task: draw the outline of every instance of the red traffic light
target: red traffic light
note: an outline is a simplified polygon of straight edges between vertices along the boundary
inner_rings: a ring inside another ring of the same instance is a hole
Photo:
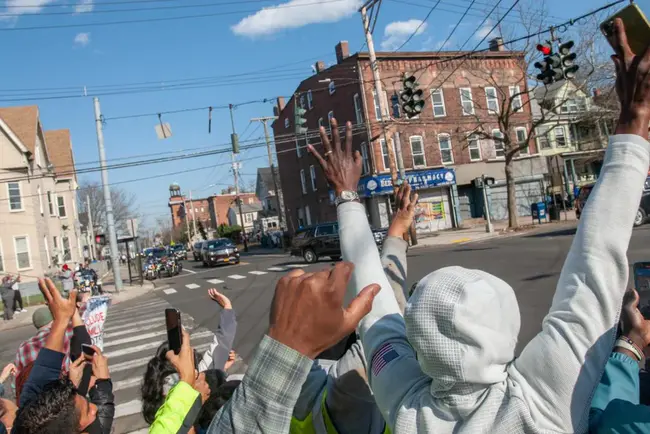
[[[537,44],[536,49],[546,56],[551,54],[552,50],[551,46],[548,44]]]
[[[105,244],[105,235],[95,235],[95,240],[96,244],[100,244],[101,245]]]

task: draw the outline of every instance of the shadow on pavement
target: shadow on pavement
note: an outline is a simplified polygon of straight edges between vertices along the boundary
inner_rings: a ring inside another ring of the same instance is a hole
[[[452,251],[455,252],[462,252],[481,251],[493,250],[496,248],[492,247],[477,247],[475,248],[459,248]]]
[[[572,236],[576,234],[577,228],[573,227],[575,228],[562,229],[554,231],[548,231],[527,235],[524,236],[524,238],[542,238],[554,236]]]
[[[543,273],[532,276],[523,279],[523,281],[534,281],[552,277],[560,274],[558,273]]]

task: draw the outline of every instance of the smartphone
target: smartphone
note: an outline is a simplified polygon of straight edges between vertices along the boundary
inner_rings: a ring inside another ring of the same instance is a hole
[[[615,18],[621,18],[624,24],[629,46],[634,54],[642,54],[650,42],[650,23],[638,5],[633,3],[627,6],[604,21],[600,26],[601,31],[605,36],[612,47],[613,45],[613,39],[614,27],[613,22]]]
[[[639,295],[639,305],[638,307],[640,311],[646,319],[650,319],[650,262],[638,262],[633,265],[634,283],[635,287]]]
[[[173,308],[165,309],[165,314],[167,331],[169,348],[174,351],[175,354],[179,354],[182,343],[181,315],[179,310]]]
[[[81,344],[81,346],[83,354],[91,358],[93,357],[96,352],[96,351],[91,345],[85,344]]]

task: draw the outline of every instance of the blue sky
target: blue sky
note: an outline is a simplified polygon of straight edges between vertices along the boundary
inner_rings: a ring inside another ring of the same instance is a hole
[[[255,0],[137,0],[41,0],[4,0],[0,6],[0,37],[3,41],[3,66],[0,70],[0,102],[1,106],[38,104],[45,129],[70,128],[72,135],[75,158],[79,168],[94,166],[98,158],[92,102],[91,98],[41,99],[45,96],[83,95],[83,85],[92,90],[109,90],[98,86],[148,82],[161,82],[199,77],[215,77],[209,87],[102,96],[100,100],[105,118],[199,107],[216,106],[291,94],[301,79],[311,74],[311,64],[320,59],[329,64],[335,62],[334,47],[339,40],[348,40],[353,53],[364,43],[360,15],[356,12],[361,0],[293,0],[286,2]],[[158,141],[153,128],[159,122],[156,116],[108,121],[104,131],[107,159],[113,159],[139,155],[152,156],[181,149],[226,146],[229,141],[230,121],[227,110],[215,110],[212,121],[212,134],[208,134],[208,113],[201,111],[164,115],[163,121],[171,123],[173,138]],[[134,168],[111,170],[108,177],[111,183],[181,171],[185,173],[119,185],[137,195],[146,224],[152,225],[156,216],[170,216],[167,208],[168,184],[177,182],[186,190],[192,189],[194,196],[205,196],[231,184],[232,175],[227,164],[231,158],[225,154]],[[374,36],[377,47],[389,50],[397,48],[425,17],[434,0],[408,0],[423,7],[386,0],[382,5]],[[405,50],[437,50],[471,0],[442,0],[418,34],[405,46]],[[463,24],[444,48],[453,49],[473,34],[472,47],[486,32],[477,26],[496,0],[477,0]],[[263,131],[255,124],[249,126],[249,118],[273,114],[270,102],[241,106],[235,112],[235,123],[241,139],[260,139]],[[554,18],[570,18],[602,5],[604,1],[573,1],[548,0],[544,6]],[[240,153],[244,183],[254,180],[257,167],[267,165],[265,147]],[[179,17],[189,15],[204,15],[198,18],[104,26],[91,24],[113,21]],[[80,26],[42,30],[16,30],[22,27],[62,25]],[[515,15],[506,20],[515,34],[519,34]],[[521,0],[534,10],[542,6],[542,1]],[[150,10],[108,13],[98,11],[138,8]],[[637,2],[650,14],[650,0]],[[99,180],[99,173],[92,173],[81,178]],[[503,12],[512,2],[504,0],[498,10]],[[274,5],[281,5],[280,9],[259,11]],[[249,76],[237,76],[248,72],[256,72]],[[34,91],[20,91],[16,89],[39,89]]]

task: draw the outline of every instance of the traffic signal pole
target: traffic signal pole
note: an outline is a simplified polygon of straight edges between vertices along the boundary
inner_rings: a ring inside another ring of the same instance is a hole
[[[90,236],[91,242],[89,246],[89,253],[91,261],[96,259],[96,246],[92,216],[90,204],[90,200],[89,195],[86,195],[86,205],[88,217],[88,232]]]
[[[235,129],[233,109],[235,107],[231,104],[229,104],[232,132],[231,139],[233,147],[231,155],[232,164],[234,179],[236,194],[236,201],[238,208],[241,223],[243,244],[244,244],[244,251],[248,252],[248,247],[247,236],[245,230],[245,223],[242,210],[240,195],[238,169],[235,154],[239,152],[238,145],[238,137]]]

